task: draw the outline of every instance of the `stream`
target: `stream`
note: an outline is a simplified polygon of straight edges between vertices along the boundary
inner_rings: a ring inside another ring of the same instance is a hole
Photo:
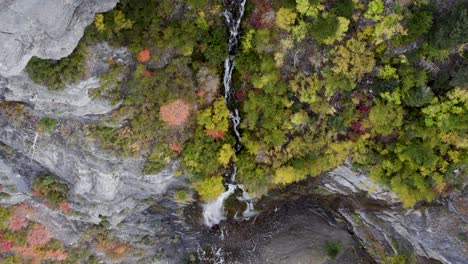
[[[246,0],[224,1],[225,8],[224,15],[230,34],[228,44],[228,55],[224,63],[224,73],[223,82],[225,103],[230,113],[232,131],[236,137],[235,150],[237,154],[242,148],[239,126],[241,119],[239,115],[238,105],[232,90],[232,75],[235,65],[235,55],[238,51],[240,39],[240,26],[245,10]],[[226,214],[224,208],[225,201],[238,190],[242,190],[242,196],[236,198],[239,200],[246,203],[246,209],[243,213],[243,217],[247,218],[255,215],[255,211],[252,199],[245,191],[244,186],[236,183],[237,168],[235,163],[231,162],[229,169],[225,176],[228,181],[227,186],[227,190],[216,199],[203,205],[203,218],[205,226],[212,227],[217,225],[222,221],[226,219]]]

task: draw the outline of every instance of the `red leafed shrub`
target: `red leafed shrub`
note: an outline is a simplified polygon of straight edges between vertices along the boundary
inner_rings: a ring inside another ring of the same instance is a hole
[[[223,139],[224,139],[224,133],[222,131],[213,129],[207,129],[203,131],[205,132],[204,133],[208,135],[214,139],[214,140]]]
[[[28,234],[26,238],[27,243],[33,246],[42,246],[46,245],[49,241],[50,240],[50,236],[48,231],[46,227],[40,224],[36,223],[32,228]]]
[[[361,134],[359,135],[363,135],[367,133],[367,131],[366,130],[362,128],[362,123],[360,122],[356,122],[351,125],[351,129],[355,132]]]
[[[63,202],[59,204],[59,208],[62,212],[67,213],[71,210],[70,204],[67,202]]]
[[[36,210],[31,207],[30,205],[24,203],[20,203],[22,204],[17,205],[14,210],[14,213],[25,216],[31,217],[37,215],[37,214]]]
[[[145,70],[142,74],[143,77],[150,77],[154,76],[154,73],[148,70]]]
[[[183,148],[181,144],[171,144],[173,143],[169,144],[169,148],[170,150],[179,154],[182,152]]]
[[[25,228],[28,224],[28,220],[22,216],[16,213],[15,212],[8,222],[9,229],[12,231],[19,231]]]
[[[147,47],[146,49],[141,50],[139,53],[137,58],[138,62],[142,62],[140,63],[146,62],[150,60],[150,51]]]
[[[3,236],[4,235],[0,234],[0,252],[5,252],[10,250],[13,246],[13,241],[11,241],[3,240]]]
[[[197,96],[200,97],[204,97],[205,95],[205,91],[204,90],[200,90],[197,92]]]
[[[264,0],[257,0],[255,1],[254,2],[255,8],[250,17],[248,20],[250,24],[254,27],[258,29],[261,28],[272,28],[274,25],[275,18],[275,14],[270,3]]]
[[[68,258],[68,254],[62,250],[60,249],[56,249],[58,250],[48,250],[44,252],[43,260],[44,259],[53,260],[62,261],[66,260]]]
[[[178,99],[174,101],[161,106],[160,109],[160,113],[161,119],[165,122],[170,126],[175,127],[183,125],[187,120],[190,114],[190,105],[184,101],[180,99]]]

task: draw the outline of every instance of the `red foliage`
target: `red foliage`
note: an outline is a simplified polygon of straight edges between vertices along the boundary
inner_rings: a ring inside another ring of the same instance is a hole
[[[9,229],[12,231],[19,231],[25,228],[28,224],[28,220],[22,216],[16,213],[15,212],[8,222]]]
[[[197,92],[197,96],[200,97],[204,97],[205,93],[205,91],[204,90],[200,90]]]
[[[154,73],[148,70],[145,70],[142,74],[143,77],[153,77],[154,75]]]
[[[46,245],[49,241],[50,240],[50,236],[48,231],[46,227],[40,224],[36,223],[32,228],[28,234],[26,238],[26,240],[30,245],[35,246],[42,246]]]
[[[37,213],[35,209],[34,209],[29,205],[25,203],[20,203],[22,204],[17,205],[14,210],[14,213],[16,213],[23,216],[31,217],[37,215]]]
[[[68,254],[62,250],[60,249],[56,249],[58,250],[48,250],[44,252],[43,260],[44,259],[53,260],[62,261],[66,260],[68,258]]]
[[[181,144],[171,144],[173,143],[169,144],[169,149],[179,154],[182,152],[183,148]]]
[[[361,101],[359,104],[358,108],[361,113],[367,113],[369,112],[371,108],[364,103],[366,102]]]
[[[275,14],[270,3],[264,0],[258,0],[254,1],[255,8],[250,17],[248,20],[250,24],[254,27],[258,29],[261,28],[271,28],[274,26]]]
[[[69,203],[65,201],[65,202],[60,203],[59,205],[59,209],[65,213],[68,213],[71,209],[71,207]]]
[[[367,133],[367,130],[363,129],[362,127],[362,123],[360,121],[353,123],[351,126],[352,131],[353,131],[360,134],[361,135],[363,135]]]
[[[13,246],[13,241],[11,241],[3,240],[3,236],[4,235],[0,234],[0,252],[5,252],[10,250]]]
[[[169,125],[175,127],[183,125],[187,120],[190,114],[190,105],[184,101],[180,99],[178,99],[174,101],[161,106],[160,109],[160,113],[161,119]]]
[[[141,50],[139,53],[137,58],[138,62],[142,62],[140,63],[146,62],[150,60],[150,51],[147,47],[146,49]]]
[[[204,132],[205,133],[211,137],[215,140],[222,139],[224,139],[224,132],[223,132],[219,130],[211,129],[208,129],[204,130]]]
[[[242,101],[245,99],[245,94],[241,91],[237,91],[235,94],[236,99]]]

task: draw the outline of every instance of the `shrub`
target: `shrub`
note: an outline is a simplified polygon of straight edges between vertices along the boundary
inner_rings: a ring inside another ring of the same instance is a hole
[[[174,199],[175,199],[177,203],[182,204],[183,204],[189,201],[190,200],[189,193],[185,190],[177,190],[174,195]]]
[[[225,188],[223,184],[222,185],[223,178],[221,177],[210,177],[198,182],[196,182],[193,184],[196,191],[197,191],[200,196],[200,200],[203,202],[207,202],[215,199],[221,195],[225,190]]]
[[[59,122],[55,119],[50,118],[48,117],[44,117],[39,121],[38,126],[39,131],[44,132],[50,134],[54,131],[58,123]]]
[[[370,19],[374,21],[377,21],[381,19],[381,14],[383,13],[384,9],[384,4],[382,0],[374,0],[369,3],[368,8],[364,15],[364,17]]]
[[[290,30],[292,25],[294,24],[297,17],[297,14],[292,10],[285,8],[281,7],[276,14],[276,20],[275,22],[278,27],[286,30]]]
[[[40,224],[36,223],[29,232],[26,238],[27,243],[32,246],[43,246],[47,244],[51,238],[48,231],[46,227]]]
[[[439,49],[444,49],[451,48],[457,45],[465,43],[468,41],[468,3],[464,2],[454,6],[448,14],[440,16],[435,22],[434,26],[430,35],[430,41],[431,45]]]
[[[66,184],[61,183],[58,179],[52,176],[42,176],[34,179],[34,188],[40,195],[44,197],[50,202],[52,206],[56,207],[62,202],[67,201],[68,188]]]
[[[349,18],[351,18],[353,14],[354,9],[354,5],[353,0],[337,0],[336,2],[336,6],[333,10],[334,13],[338,16]]]
[[[330,241],[325,243],[324,247],[327,254],[331,259],[335,259],[342,251],[343,249],[343,245],[341,242],[335,241]]]
[[[165,122],[170,126],[175,127],[183,125],[187,120],[190,115],[190,105],[186,102],[180,99],[171,102],[163,105],[160,107],[160,111],[161,119]]]
[[[47,60],[34,57],[31,59],[26,67],[26,70],[33,81],[39,84],[43,85],[52,90],[61,90],[65,88],[66,84],[79,82],[85,70],[85,66],[86,50],[85,46],[82,42],[70,55],[60,60]]]

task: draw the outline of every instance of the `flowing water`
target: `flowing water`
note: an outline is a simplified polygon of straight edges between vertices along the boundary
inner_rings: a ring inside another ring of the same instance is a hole
[[[225,8],[224,15],[230,34],[228,44],[229,53],[224,64],[224,74],[223,81],[225,102],[230,112],[231,123],[233,131],[236,137],[235,149],[237,153],[241,150],[241,136],[239,130],[240,121],[241,121],[237,104],[231,85],[232,74],[235,66],[235,55],[239,47],[240,35],[240,28],[241,22],[245,9],[246,0],[227,0],[224,2]],[[218,224],[222,221],[226,219],[226,214],[224,210],[224,204],[227,198],[235,193],[237,189],[242,190],[242,196],[237,198],[240,202],[245,202],[247,209],[243,212],[243,216],[247,218],[255,215],[253,200],[245,191],[244,186],[236,184],[236,180],[237,168],[235,164],[231,162],[230,170],[226,176],[229,180],[227,186],[227,190],[216,199],[203,205],[203,216],[204,224],[210,227]]]

